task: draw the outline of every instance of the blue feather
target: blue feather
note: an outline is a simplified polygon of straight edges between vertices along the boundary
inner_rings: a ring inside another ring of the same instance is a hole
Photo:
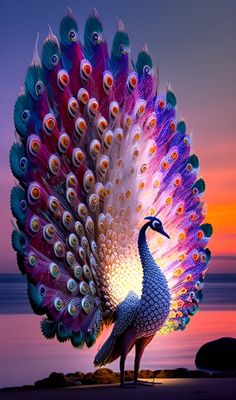
[[[16,186],[12,188],[10,198],[11,210],[13,215],[17,220],[20,224],[22,226],[25,224],[26,216],[27,203],[25,199],[25,191],[21,188],[18,186]]]
[[[139,76],[140,77],[141,77],[146,73],[148,73],[148,69],[151,70],[153,66],[153,63],[150,55],[145,51],[140,51],[142,52],[139,52],[136,64],[136,69]]]
[[[93,55],[94,52],[101,41],[102,39],[103,28],[101,23],[99,19],[95,16],[89,16],[86,22],[84,32],[84,42],[86,57],[90,59]]]
[[[62,20],[60,25],[59,32],[60,36],[60,40],[63,46],[68,47],[75,41],[77,40],[78,28],[78,26],[74,18],[70,15],[66,15]]]
[[[45,318],[41,320],[41,330],[44,336],[48,339],[53,339],[55,336],[57,327],[57,323],[53,321],[51,321],[46,318]]]
[[[30,283],[28,283],[28,287],[27,290],[30,303],[33,310],[36,314],[43,315],[45,312],[42,306],[43,304],[43,298],[41,294],[39,292],[37,288],[34,284]]]
[[[28,129],[29,125],[31,122],[33,117],[32,108],[32,102],[28,94],[23,94],[18,97],[18,98],[15,104],[14,111],[14,120],[15,128],[17,132],[21,137],[22,139],[26,139],[28,135]]]
[[[176,106],[177,102],[176,97],[172,91],[168,90],[166,96],[166,100],[167,104],[169,104],[173,109]]]
[[[50,35],[48,39],[44,42],[42,52],[42,62],[45,67],[49,70],[53,70],[57,65],[60,59],[60,53],[59,44],[55,36]]]
[[[179,133],[185,134],[186,132],[186,126],[185,121],[179,121],[176,128]]]
[[[11,238],[12,244],[13,247],[15,251],[21,255],[24,255],[25,253],[25,249],[27,244],[27,240],[26,235],[22,232],[18,232],[17,230],[13,230]]]
[[[59,342],[64,342],[68,340],[71,335],[71,332],[67,329],[64,327],[63,322],[59,321],[57,324],[57,328],[56,332],[57,338]]]
[[[39,97],[44,89],[43,76],[42,68],[38,65],[30,65],[27,71],[25,79],[25,87],[27,92],[31,95],[33,99],[38,100]]]
[[[83,333],[80,331],[78,332],[73,332],[71,336],[71,340],[72,344],[74,347],[78,347],[82,348],[84,345],[84,341],[85,341]]]
[[[20,181],[25,179],[28,169],[29,160],[25,157],[25,154],[24,147],[18,144],[19,143],[14,143],[11,148],[10,152],[9,159],[11,170],[14,176]]]
[[[111,54],[112,58],[114,56],[120,59],[123,55],[128,53],[129,51],[130,43],[129,38],[127,33],[123,31],[117,31],[114,36],[112,46]]]

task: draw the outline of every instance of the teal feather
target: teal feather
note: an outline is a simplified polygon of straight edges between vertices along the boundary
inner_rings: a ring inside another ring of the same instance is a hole
[[[11,148],[9,157],[10,167],[13,174],[19,181],[24,180],[25,177],[28,170],[28,164],[29,162],[25,155],[24,147],[17,143],[14,143]]]
[[[176,97],[172,91],[168,90],[166,96],[166,100],[167,104],[169,104],[173,109],[176,106],[177,102]]]
[[[44,88],[42,68],[38,65],[32,64],[34,65],[30,65],[27,71],[25,79],[25,87],[27,92],[31,95],[33,99],[37,100],[38,98],[41,94]]]
[[[193,186],[193,191],[196,188],[197,189],[199,194],[203,193],[205,190],[205,183],[203,179],[201,178],[197,180]]]
[[[205,248],[204,250],[206,258],[206,262],[209,262],[211,258],[211,252],[209,248]]]
[[[63,322],[58,321],[57,326],[56,335],[59,342],[64,342],[68,340],[71,335],[71,332],[64,327]]]
[[[96,335],[91,332],[87,332],[85,336],[85,340],[87,347],[92,347],[96,340]]]
[[[188,163],[192,165],[191,166],[195,169],[197,169],[199,166],[199,162],[198,157],[194,154],[190,156],[188,160]]]
[[[40,294],[37,288],[34,284],[30,283],[28,283],[28,287],[27,290],[30,303],[32,308],[35,313],[39,315],[42,315],[46,312],[45,311],[42,306],[43,304],[43,298]]]
[[[203,231],[205,237],[210,238],[212,236],[213,232],[213,228],[211,224],[207,223],[203,224],[198,228]]]
[[[89,16],[87,20],[86,21],[84,31],[84,44],[86,49],[90,56],[90,52],[93,48],[97,46],[99,37],[101,37],[101,36],[103,32],[103,28],[101,23],[99,19],[95,16]],[[96,32],[97,36],[94,35]]]
[[[136,63],[136,70],[138,74],[140,77],[144,75],[145,74],[144,67],[147,66],[151,70],[153,66],[152,58],[151,57],[147,52],[143,50],[144,51],[139,52]]]
[[[52,339],[54,338],[56,334],[57,324],[55,321],[51,321],[46,318],[45,318],[41,320],[41,330],[44,336],[48,339]]]
[[[73,332],[71,336],[71,342],[74,347],[77,347],[82,348],[84,345],[84,341],[85,341],[83,333],[80,331],[78,332]]]
[[[59,30],[60,40],[63,46],[68,47],[77,39],[78,27],[78,26],[74,18],[70,15],[67,15],[62,19]]]
[[[49,70],[53,70],[57,65],[60,59],[60,53],[59,44],[57,40],[54,36],[50,35],[48,39],[44,42],[42,52],[42,62],[45,67]]]
[[[129,38],[127,33],[123,31],[117,31],[114,36],[112,45],[112,49],[111,51],[114,56],[118,58],[120,58],[122,57],[124,53],[128,53],[129,51],[130,43]],[[123,51],[121,46],[125,47]]]
[[[17,220],[20,224],[22,227],[25,223],[26,217],[26,212],[27,204],[25,200],[25,191],[21,188],[18,186],[16,186],[12,188],[10,198],[11,210],[13,215]]]
[[[14,111],[14,122],[16,131],[20,136],[22,139],[26,139],[28,134],[28,127],[32,119],[32,102],[28,94],[23,94],[18,97],[18,98],[15,104]]]
[[[186,132],[186,125],[185,121],[179,121],[177,125],[177,131],[183,134],[187,133]]]
[[[24,255],[26,246],[27,244],[27,239],[24,233],[22,232],[18,232],[17,230],[13,230],[11,238],[12,244],[13,247],[15,251],[21,255]]]

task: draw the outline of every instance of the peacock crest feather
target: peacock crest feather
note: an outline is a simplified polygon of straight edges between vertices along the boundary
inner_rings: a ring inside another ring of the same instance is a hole
[[[138,236],[146,216],[159,217],[170,237],[168,241],[151,230],[147,231],[147,238],[153,258],[167,281],[170,307],[159,331],[165,333],[184,328],[197,310],[202,297],[201,291],[211,252],[206,246],[212,233],[211,225],[204,223],[205,207],[203,199],[205,183],[199,176],[199,162],[197,156],[191,153],[191,138],[184,121],[176,121],[176,97],[169,85],[165,94],[158,93],[158,77],[146,44],[138,55],[136,63],[131,62],[129,37],[122,22],[118,20],[118,27],[114,37],[110,56],[103,35],[103,28],[97,12],[93,11],[85,23],[84,44],[80,40],[76,21],[70,9],[60,23],[58,39],[51,31],[43,44],[41,58],[36,51],[25,77],[25,85],[15,104],[14,119],[17,142],[13,144],[10,153],[10,164],[12,172],[19,182],[11,191],[11,208],[18,225],[12,234],[12,245],[16,252],[20,270],[27,276],[29,300],[35,313],[45,316],[41,324],[42,333],[49,339],[55,337],[62,342],[70,339],[74,347],[92,346],[103,328],[114,321],[118,309],[128,297],[131,305],[143,296],[143,270],[138,247]]]

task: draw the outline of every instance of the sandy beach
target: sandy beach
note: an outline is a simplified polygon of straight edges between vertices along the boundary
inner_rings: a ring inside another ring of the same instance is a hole
[[[91,386],[71,387],[63,389],[37,390],[0,390],[0,399],[5,400],[17,399],[21,400],[40,400],[44,399],[71,400],[77,399],[86,400],[103,400],[107,399],[112,400],[133,400],[142,400],[146,397],[150,400],[158,399],[163,400],[236,400],[236,378],[227,378],[211,379],[164,379],[158,380],[154,386],[144,386],[134,387],[131,383],[124,388],[120,388],[118,384],[108,385],[97,385]]]

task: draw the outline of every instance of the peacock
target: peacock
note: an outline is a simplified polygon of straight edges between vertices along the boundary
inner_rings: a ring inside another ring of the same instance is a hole
[[[103,35],[103,27],[97,11],[93,10],[85,22],[83,43],[79,38],[77,21],[69,8],[60,23],[58,38],[51,29],[42,46],[41,57],[36,43],[32,61],[27,70],[24,84],[14,106],[15,141],[10,149],[10,166],[13,174],[19,183],[12,188],[10,199],[12,213],[15,219],[12,241],[21,273],[26,275],[29,301],[35,313],[44,316],[41,322],[41,331],[47,339],[57,338],[59,342],[71,341],[73,347],[93,346],[105,326],[113,325],[110,335],[98,352],[94,361],[95,366],[104,366],[120,357],[120,381],[124,385],[125,359],[135,345],[134,382],[138,383],[138,373],[143,352],[157,332],[161,334],[184,329],[198,309],[202,296],[202,286],[212,252],[206,247],[212,232],[212,226],[205,222],[206,207],[203,198],[205,182],[198,174],[199,164],[197,156],[191,153],[191,136],[184,120],[176,120],[176,97],[169,83],[165,94],[158,92],[158,74],[146,44],[140,51],[135,62],[131,59],[129,37],[123,22],[119,20],[110,51]]]

